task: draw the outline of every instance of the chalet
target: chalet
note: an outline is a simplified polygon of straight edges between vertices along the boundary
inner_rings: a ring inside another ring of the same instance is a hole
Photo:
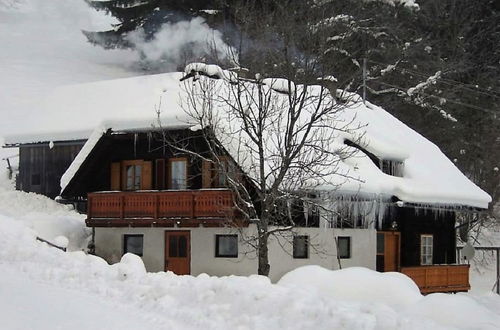
[[[118,261],[125,252],[132,252],[142,257],[148,271],[171,270],[179,274],[248,275],[257,272],[257,260],[255,252],[245,240],[257,231],[254,225],[239,220],[238,212],[234,210],[234,197],[222,172],[194,154],[206,154],[208,147],[201,133],[205,128],[188,120],[181,105],[184,92],[181,73],[171,73],[65,87],[59,90],[54,107],[70,107],[78,114],[107,114],[93,132],[60,138],[43,136],[14,136],[6,138],[6,147],[20,147],[19,189],[55,196],[54,190],[49,188],[58,178],[60,183],[59,198],[64,201],[86,203],[87,226],[92,228],[95,253],[111,263]],[[315,186],[308,194],[322,208],[313,208],[297,205],[300,226],[289,237],[273,238],[270,242],[271,279],[275,281],[288,271],[304,264],[317,264],[330,269],[354,266],[362,266],[381,271],[400,271],[412,277],[423,292],[469,290],[468,265],[457,265],[455,219],[457,212],[475,212],[487,208],[491,198],[462,174],[436,146],[382,109],[351,95],[345,102],[344,121],[362,128],[362,140],[350,133],[338,136],[331,142],[350,149],[356,156],[339,161],[339,171],[346,171],[351,179],[341,178],[337,184]],[[222,155],[244,181],[253,174],[233,147],[232,138],[216,135],[227,147],[227,153]],[[176,141],[188,141],[183,144],[184,153],[165,142],[165,135]],[[61,156],[61,167],[68,168],[47,173],[56,167],[43,165]],[[156,112],[160,98],[164,111],[157,121]],[[89,121],[83,118],[76,130]],[[68,155],[52,157],[60,152]],[[232,126],[239,123],[225,120]],[[248,183],[249,189],[257,189]]]

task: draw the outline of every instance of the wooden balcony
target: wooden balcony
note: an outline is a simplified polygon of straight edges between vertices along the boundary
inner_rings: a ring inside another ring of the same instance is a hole
[[[223,189],[205,190],[155,191],[109,192],[88,193],[87,225],[91,227],[121,227],[125,226],[142,227],[190,227],[202,225],[207,226],[220,226],[234,219],[234,205],[232,191]]]
[[[404,267],[401,268],[401,272],[413,279],[423,294],[438,292],[465,292],[470,290],[469,275],[469,265],[430,265],[428,266]]]

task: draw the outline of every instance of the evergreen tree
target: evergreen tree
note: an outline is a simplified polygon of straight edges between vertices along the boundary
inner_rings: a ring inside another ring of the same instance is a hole
[[[117,19],[119,23],[113,26],[110,30],[97,32],[93,31],[83,31],[89,41],[94,44],[101,46],[107,49],[116,48],[133,48],[133,44],[127,39],[128,33],[142,29],[146,41],[152,39],[161,26],[166,23],[174,23],[196,17],[203,17],[207,19],[210,24],[216,22],[223,13],[217,5],[215,0],[115,0],[101,1],[85,0],[90,6],[100,11],[104,11]]]

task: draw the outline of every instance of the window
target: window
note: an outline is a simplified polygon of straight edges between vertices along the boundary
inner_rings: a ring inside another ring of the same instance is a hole
[[[351,258],[351,237],[338,237],[337,240],[337,249],[338,257],[342,259],[346,259]]]
[[[207,160],[203,160],[202,165],[202,182],[203,188],[222,188],[228,186],[229,179],[238,180],[238,173],[237,168],[233,161],[229,157],[225,156],[218,156],[217,160],[211,161]]]
[[[125,161],[111,163],[110,184],[112,190],[147,190],[152,189],[152,161],[136,160],[123,160]]]
[[[300,259],[307,259],[308,257],[308,240],[309,242],[308,236],[294,236],[293,239],[293,258]]]
[[[31,185],[40,185],[41,183],[41,178],[40,174],[32,174],[31,177]]]
[[[377,252],[378,256],[379,254],[383,255],[385,252],[385,233],[377,233]]]
[[[143,235],[124,235],[124,244],[123,253],[132,253],[137,255],[141,257],[143,256]]]
[[[421,235],[421,249],[420,247],[421,255],[421,265],[432,265],[433,255],[433,235]]]
[[[184,258],[186,258],[188,253],[188,241],[185,235],[175,235],[171,234],[169,237],[169,257]]]
[[[187,159],[183,158],[175,158],[169,160],[170,168],[170,189],[174,189],[179,190],[187,189]]]
[[[403,177],[404,165],[404,163],[400,161],[390,160],[382,160],[381,163],[381,168],[383,173],[394,176],[399,177]]]
[[[216,250],[215,255],[216,257],[237,258],[238,256],[238,235],[216,235]]]
[[[397,160],[381,159],[374,154],[370,152],[356,143],[345,138],[344,143],[347,145],[355,148],[359,150],[369,157],[376,166],[381,169],[382,172],[389,175],[399,177],[403,177],[404,167],[404,162]]]
[[[229,173],[229,165],[227,159],[221,159],[220,163],[218,164],[217,179],[217,186],[219,187],[223,187],[227,186],[227,177]]]
[[[141,165],[126,165],[126,171],[125,169],[126,175],[126,185],[125,190],[137,190],[141,189],[142,167]]]

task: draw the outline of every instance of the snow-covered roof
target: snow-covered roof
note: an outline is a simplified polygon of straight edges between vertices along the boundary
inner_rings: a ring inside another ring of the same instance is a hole
[[[348,157],[340,162],[339,170],[357,179],[346,180],[344,176],[339,179],[340,187],[336,185],[316,187],[316,189],[354,194],[359,193],[381,196],[395,196],[404,202],[428,204],[461,205],[482,208],[487,208],[492,198],[473,183],[442,153],[438,147],[381,108],[370,103],[363,104],[357,95],[351,95],[350,100],[341,115],[344,122],[350,122],[363,130],[356,135],[362,134],[363,148],[380,158],[404,162],[404,174],[402,178],[383,173],[362,151],[354,157]],[[155,110],[161,105],[162,113],[161,125],[165,128],[198,128],[196,123],[189,118],[181,105],[185,95],[185,84],[192,84],[192,80],[180,82],[183,73],[168,73],[62,87],[50,96],[46,105],[72,111],[59,111],[64,118],[59,119],[67,124],[65,129],[78,131],[92,127],[97,128],[61,180],[63,191],[105,131],[138,131],[159,128]],[[238,154],[241,150],[233,150],[231,138],[219,135],[224,145],[248,175],[252,176],[252,170]],[[356,139],[346,134],[337,134],[331,145],[345,146],[345,139]],[[282,81],[276,81],[282,87]],[[211,78],[199,77],[200,80]]]
[[[87,140],[92,132],[91,128],[90,130],[64,131],[43,132],[37,133],[18,134],[14,135],[9,135],[5,136],[4,140],[5,146],[16,146],[24,144],[41,143],[53,142],[62,141],[74,141]]]

